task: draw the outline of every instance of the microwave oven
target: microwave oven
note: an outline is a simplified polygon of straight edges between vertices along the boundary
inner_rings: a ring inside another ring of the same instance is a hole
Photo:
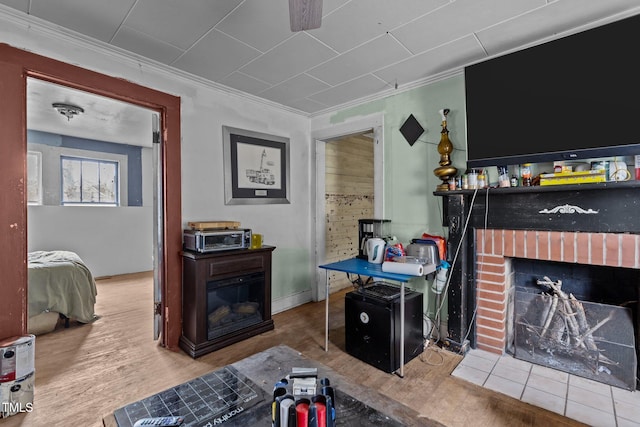
[[[219,230],[184,230],[183,237],[184,249],[203,253],[223,250],[240,249],[248,249],[251,244],[251,229],[223,229]]]

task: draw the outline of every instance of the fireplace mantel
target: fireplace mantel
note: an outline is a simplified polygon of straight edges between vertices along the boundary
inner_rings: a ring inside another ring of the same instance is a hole
[[[434,192],[436,196],[443,197],[443,225],[449,228],[447,244],[447,261],[453,264],[447,296],[449,313],[447,343],[456,351],[464,352],[470,346],[476,348],[476,334],[473,315],[476,304],[476,249],[477,243],[476,230],[490,229],[509,230],[523,230],[559,232],[640,234],[640,181],[628,181],[558,186],[499,188]]]

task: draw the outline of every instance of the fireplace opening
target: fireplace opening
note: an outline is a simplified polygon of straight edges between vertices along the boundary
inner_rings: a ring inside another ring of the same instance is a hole
[[[518,358],[625,389],[634,390],[639,386],[638,376],[640,329],[639,299],[640,291],[640,270],[614,267],[536,260],[521,258],[511,258],[511,270],[510,309],[513,314],[508,339],[507,351]]]
[[[259,272],[226,279],[211,281],[207,283],[207,331],[209,341],[254,325],[260,324],[264,318],[264,287],[265,281],[264,272]]]

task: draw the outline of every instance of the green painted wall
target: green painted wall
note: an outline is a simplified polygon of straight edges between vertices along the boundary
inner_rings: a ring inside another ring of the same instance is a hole
[[[403,244],[425,232],[441,235],[447,231],[441,226],[442,210],[441,198],[432,195],[440,181],[432,171],[439,166],[439,156],[437,146],[441,136],[441,120],[440,109],[449,108],[448,122],[449,136],[454,146],[452,157],[453,164],[462,172],[465,168],[466,158],[464,80],[463,75],[459,74],[444,80],[379,100],[335,113],[331,118],[332,123],[340,123],[353,117],[362,116],[380,112],[384,114],[384,217],[392,220],[392,231]],[[399,129],[411,113],[426,130],[414,145],[410,146],[401,134]]]
[[[350,119],[377,113],[384,113],[384,217],[391,220],[393,234],[405,245],[425,232],[446,237],[447,230],[442,225],[442,199],[432,194],[440,182],[433,173],[440,159],[436,148],[441,136],[441,120],[440,109],[447,108],[451,110],[447,118],[450,139],[454,146],[452,157],[453,165],[462,173],[466,167],[466,152],[464,75],[461,73],[450,78],[335,113],[330,118],[331,124],[338,124]],[[429,290],[432,282],[419,277],[409,283],[410,287],[425,294],[425,313],[433,319],[435,309],[435,295]],[[411,147],[399,130],[411,113],[426,131]],[[446,320],[446,303],[441,317]]]

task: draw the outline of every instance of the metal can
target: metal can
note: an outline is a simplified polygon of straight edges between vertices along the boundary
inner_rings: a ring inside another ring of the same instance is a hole
[[[35,335],[27,335],[25,336],[8,338],[8,339],[0,341],[0,383],[16,380],[33,372],[35,367]]]
[[[456,181],[455,177],[453,177],[448,180],[448,189],[451,190],[455,190],[456,188]]]

